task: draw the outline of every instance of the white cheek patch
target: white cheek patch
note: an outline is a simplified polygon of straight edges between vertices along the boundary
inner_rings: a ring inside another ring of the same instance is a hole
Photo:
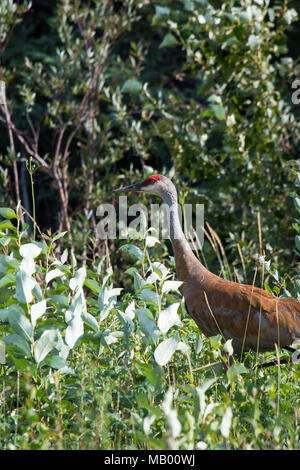
[[[156,184],[150,184],[148,185],[143,187],[143,192],[147,192],[151,194],[155,194],[160,195],[160,191],[159,188],[156,187]]]

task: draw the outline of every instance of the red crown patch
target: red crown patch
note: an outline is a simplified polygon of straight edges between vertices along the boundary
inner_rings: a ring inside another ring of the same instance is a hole
[[[160,180],[162,178],[158,175],[152,175],[148,177],[144,180],[143,185],[148,185],[153,184]]]

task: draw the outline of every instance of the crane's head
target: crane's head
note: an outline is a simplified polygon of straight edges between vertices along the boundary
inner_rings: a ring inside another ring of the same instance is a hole
[[[176,191],[174,186],[172,182],[166,177],[162,175],[152,175],[147,177],[144,181],[121,188],[113,190],[113,192],[120,192],[137,191],[144,192],[157,195],[163,197],[167,193],[171,191]]]

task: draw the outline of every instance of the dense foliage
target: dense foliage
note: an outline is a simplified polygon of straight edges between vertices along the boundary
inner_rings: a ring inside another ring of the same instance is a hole
[[[204,339],[185,310],[183,301],[178,295],[179,282],[173,279],[172,258],[165,264],[155,260],[157,240],[150,234],[144,240],[126,244],[126,250],[138,266],[129,268],[125,274],[133,279],[133,292],[129,294],[111,283],[112,268],[106,255],[90,268],[78,267],[74,255],[66,249],[60,257],[56,256],[56,243],[65,236],[64,232],[52,237],[44,236],[43,241],[24,243],[17,213],[2,207],[0,213],[7,218],[2,222],[0,238],[2,249],[0,256],[1,288],[0,330],[7,355],[1,370],[2,387],[0,406],[0,428],[1,446],[5,449],[95,449],[179,449],[292,449],[299,448],[299,364],[288,361],[288,366],[281,366],[277,355],[274,368],[256,369],[258,358],[248,353],[241,363],[233,354],[231,339],[223,344],[221,336]],[[18,223],[16,229],[12,223],[15,218]]]
[[[111,199],[111,188],[119,184],[118,178],[141,179],[141,173],[153,170],[172,176],[186,202],[205,203],[206,219],[232,251],[231,261],[237,263],[237,243],[242,250],[247,270],[253,263],[252,253],[258,252],[257,212],[260,211],[264,248],[282,268],[282,261],[293,264],[290,210],[294,208],[288,195],[297,165],[299,125],[295,116],[296,106],[291,103],[292,84],[297,75],[296,62],[289,56],[286,33],[298,15],[286,2],[250,1],[237,2],[175,1],[150,2],[145,0],[77,2],[48,3],[28,5],[3,2],[1,8],[1,80],[6,83],[7,112],[1,107],[1,197],[3,206],[20,198],[24,207],[32,214],[31,196],[26,162],[31,154],[38,169],[34,174],[37,205],[37,220],[42,229],[66,229],[84,258],[90,254],[89,237],[96,237],[95,209],[101,203]],[[104,246],[100,244],[97,248],[100,254]]]
[[[0,125],[0,332],[7,355],[1,369],[0,412],[0,440],[2,448],[39,448],[260,449],[299,448],[299,365],[291,363],[262,371],[253,367],[265,357],[234,358],[230,341],[223,345],[220,337],[205,339],[187,315],[181,299],[168,246],[156,240],[151,231],[145,240],[103,241],[98,238],[96,208],[102,202],[112,202],[111,188],[142,179],[143,175],[158,172],[171,177],[178,188],[181,202],[204,203],[207,238],[200,256],[210,269],[233,280],[252,282],[254,271],[258,282],[276,295],[300,295],[298,257],[300,249],[299,190],[299,123],[297,106],[292,102],[293,82],[298,77],[297,56],[293,41],[297,13],[287,1],[249,0],[220,2],[201,0],[125,0],[16,2],[5,0],[0,4],[0,79],[6,86],[1,88]]]

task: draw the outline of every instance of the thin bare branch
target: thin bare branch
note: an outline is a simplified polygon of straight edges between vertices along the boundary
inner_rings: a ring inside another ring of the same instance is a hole
[[[11,115],[7,104],[6,93],[6,89],[4,84],[3,91],[3,103],[1,107],[5,115],[8,132],[10,145],[11,149],[14,154],[13,165],[14,180],[15,184],[16,202],[17,206],[20,200],[21,202],[20,191],[19,180],[18,169],[16,159],[16,155],[14,139],[12,127]],[[19,214],[22,225],[24,222],[24,218],[21,210],[19,210]]]

